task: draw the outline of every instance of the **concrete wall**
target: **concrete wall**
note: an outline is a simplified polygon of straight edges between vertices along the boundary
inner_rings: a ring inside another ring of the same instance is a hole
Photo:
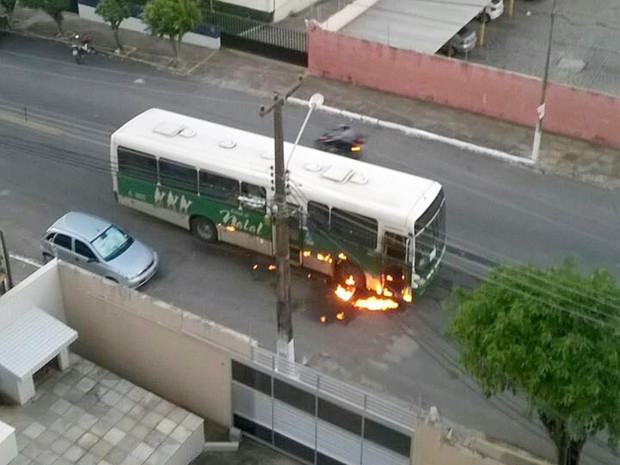
[[[63,296],[61,292],[59,276],[55,259],[45,266],[38,270],[14,287],[0,299],[0,327],[9,324],[22,314],[34,307],[38,307],[61,321],[65,321]]]
[[[274,16],[273,22],[276,22],[286,18],[289,14],[293,13],[297,13],[309,7],[313,4],[317,2],[317,0],[271,0],[272,5],[275,5]],[[271,9],[266,11],[272,11]]]
[[[380,0],[355,0],[355,1],[334,14],[321,24],[321,28],[322,28],[328,31],[338,31],[347,25],[376,4]]]
[[[435,55],[428,55],[346,36],[324,30],[316,22],[309,25],[308,53],[309,71],[314,74],[345,81],[422,100],[429,101],[531,127],[535,125],[538,106],[542,89],[542,82],[536,78]],[[620,99],[555,83],[549,83],[547,93],[546,115],[544,121],[544,129],[568,136],[601,143],[613,147],[620,147]]]
[[[72,266],[60,263],[59,269],[62,292],[65,298],[65,311],[67,324],[78,331],[80,337],[72,349],[84,357],[197,414],[226,426],[231,426],[231,351],[247,358],[255,341],[245,336],[140,293],[106,281]]]
[[[296,13],[310,6],[319,0],[224,0],[228,3],[268,13],[274,12],[273,21],[275,22],[279,21],[287,17],[291,13]]]
[[[184,35],[182,42],[214,49],[219,49],[221,44],[220,39],[190,32]],[[146,24],[138,18],[131,17],[126,19],[121,23],[120,28],[122,30],[128,30],[147,34],[151,34],[147,30]],[[95,13],[95,7],[78,3],[78,9],[80,18],[100,23],[105,23],[102,17]]]
[[[552,465],[548,462],[533,457],[523,451],[492,443],[477,436],[462,438],[458,441],[448,440],[439,427],[420,422],[416,427],[411,463],[418,465],[435,465],[439,464],[454,465],[504,465],[511,464],[532,465]]]
[[[18,454],[18,449],[16,440],[15,429],[11,426],[0,421],[0,465],[8,465]]]

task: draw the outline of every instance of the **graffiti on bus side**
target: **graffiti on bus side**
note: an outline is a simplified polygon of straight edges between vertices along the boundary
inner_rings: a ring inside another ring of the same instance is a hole
[[[231,226],[238,230],[258,235],[260,233],[264,226],[262,222],[257,224],[252,224],[250,218],[249,219],[245,213],[246,218],[245,219],[237,217],[240,213],[239,211],[231,209],[223,209],[219,211],[222,216],[222,222],[227,225]]]
[[[193,201],[186,199],[185,195],[177,195],[170,191],[167,192],[160,190],[159,186],[155,189],[154,198],[155,207],[166,208],[186,215]]]

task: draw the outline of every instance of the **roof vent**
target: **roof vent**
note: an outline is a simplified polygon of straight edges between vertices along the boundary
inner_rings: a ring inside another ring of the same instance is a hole
[[[363,185],[367,184],[368,180],[366,176],[362,173],[358,172],[355,172],[351,177],[349,181],[356,184]]]
[[[226,140],[220,140],[218,143],[218,145],[222,148],[227,149],[231,149],[235,147],[237,145],[235,141],[228,139],[224,139]]]
[[[307,163],[304,165],[304,169],[311,172],[317,172],[321,171],[322,167],[322,165],[318,163]]]
[[[153,131],[167,137],[174,137],[182,132],[186,129],[186,126],[175,122],[164,122],[155,127]]]
[[[186,127],[179,132],[179,135],[186,138],[190,138],[195,136],[197,134],[196,133],[193,129]]]
[[[332,166],[323,172],[322,176],[333,181],[342,183],[347,181],[354,172],[347,167],[338,167]]]

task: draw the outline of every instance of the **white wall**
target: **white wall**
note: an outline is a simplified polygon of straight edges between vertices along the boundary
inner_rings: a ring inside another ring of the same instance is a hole
[[[321,28],[329,31],[336,32],[343,28],[351,22],[356,19],[370,8],[376,4],[379,0],[356,0],[339,11],[320,24]]]
[[[18,456],[18,449],[16,440],[15,429],[11,426],[0,421],[0,465],[6,465]]]
[[[0,327],[7,325],[24,313],[34,307],[38,307],[61,321],[65,321],[64,308],[64,303],[60,286],[60,281],[55,259],[22,281],[8,292],[0,297]]]
[[[66,322],[81,335],[72,350],[92,361],[194,413],[228,427],[232,426],[231,391],[231,353],[248,358],[256,342],[246,336],[133,290],[115,284],[62,262],[59,267],[60,280],[65,301]]]
[[[182,42],[219,50],[221,43],[219,38],[214,38],[190,32],[185,35]],[[151,34],[147,31],[147,27],[144,22],[137,18],[132,17],[125,20],[120,24],[120,29],[143,33],[146,34]],[[78,3],[79,14],[80,18],[100,23],[105,23],[102,17],[96,14],[94,7],[89,6]]]
[[[276,22],[285,18],[292,12],[296,13],[308,7],[317,2],[317,0],[226,0],[226,3],[232,4],[268,13],[274,12],[274,17],[273,21]]]

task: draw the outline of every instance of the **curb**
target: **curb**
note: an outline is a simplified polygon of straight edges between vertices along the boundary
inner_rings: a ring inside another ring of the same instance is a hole
[[[516,165],[535,166],[536,162],[529,158],[520,157],[509,153],[448,137],[440,135],[427,131],[392,122],[356,113],[350,111],[322,105],[317,108],[317,110],[330,114],[344,117],[353,120],[397,131],[409,136],[453,146],[462,150],[492,157]],[[298,106],[309,107],[309,101],[294,97],[288,97],[287,102]]]
[[[171,66],[161,65],[148,60],[134,57],[124,53],[115,53],[115,50],[106,48],[100,48],[96,47],[95,49],[97,54],[123,59],[147,65],[161,70],[165,70],[175,74],[187,77],[191,76],[197,66],[204,64],[205,60],[192,67],[189,71],[183,71]],[[57,42],[57,43],[70,44],[70,39],[65,37],[49,36],[35,33],[25,30],[17,30],[13,29],[6,32],[32,38]],[[137,50],[134,46],[133,51]],[[211,58],[211,55],[206,58]]]

